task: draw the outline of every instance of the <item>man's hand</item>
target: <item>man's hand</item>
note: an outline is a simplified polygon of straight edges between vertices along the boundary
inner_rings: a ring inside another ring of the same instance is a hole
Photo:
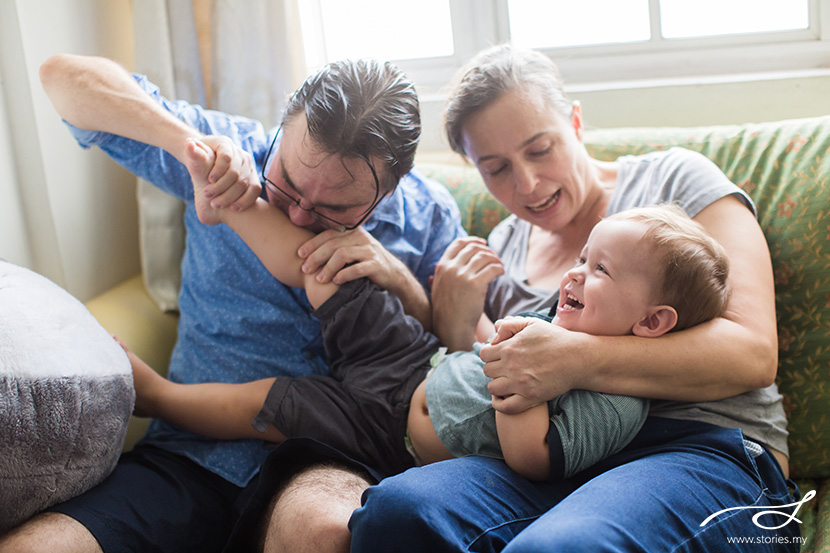
[[[209,172],[206,176],[205,196],[210,202],[213,209],[228,208],[234,211],[242,211],[253,205],[261,193],[262,189],[253,159],[251,154],[239,147],[227,137],[219,135],[207,135],[201,139],[214,153],[214,162]]]
[[[363,277],[368,278],[379,287],[397,296],[402,303],[406,313],[419,320],[426,330],[430,330],[432,325],[430,304],[426,292],[413,274],[406,265],[386,249],[370,234],[361,227],[341,234],[331,230],[322,232],[298,248],[298,255],[305,260],[301,270],[307,274],[316,274],[317,281],[321,283],[333,282],[339,285]]]
[[[317,235],[299,248],[298,255],[305,260],[302,266],[303,273],[316,275],[317,281],[321,283],[333,282],[339,285],[366,276],[380,288],[394,291],[396,284],[409,270],[399,259],[389,252],[370,234],[361,227],[344,233],[328,230]]]

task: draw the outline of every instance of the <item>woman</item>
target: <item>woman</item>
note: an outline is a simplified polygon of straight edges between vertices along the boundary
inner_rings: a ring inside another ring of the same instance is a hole
[[[463,72],[448,102],[445,125],[451,147],[476,164],[489,191],[514,214],[495,229],[488,240],[495,253],[478,239],[460,239],[451,245],[436,269],[432,293],[435,332],[452,349],[467,349],[492,333],[492,321],[528,309],[543,310],[554,304],[558,279],[574,262],[594,225],[604,216],[630,207],[670,201],[678,203],[725,247],[730,259],[730,302],[722,318],[658,339],[588,336],[518,318],[507,323],[516,329],[513,338],[481,350],[495,409],[514,414],[576,388],[657,399],[642,431],[625,450],[561,483],[530,484],[495,460],[466,457],[411,470],[370,489],[351,521],[353,551],[635,551],[733,550],[732,537],[755,539],[776,551],[798,531],[796,523],[769,530],[785,521],[752,523],[757,507],[793,503],[786,480],[786,421],[774,380],[778,360],[772,271],[769,254],[750,200],[702,155],[680,149],[604,162],[591,159],[582,142],[583,124],[580,106],[566,99],[555,66],[542,54],[499,46],[479,54]],[[731,507],[753,508],[727,511],[702,527],[708,516]]]

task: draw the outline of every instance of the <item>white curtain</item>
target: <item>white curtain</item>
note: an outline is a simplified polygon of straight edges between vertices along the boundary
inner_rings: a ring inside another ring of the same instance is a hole
[[[37,136],[36,107],[32,101],[33,87],[39,87],[39,83],[33,82],[30,69],[27,65],[25,43],[16,2],[1,2],[0,7],[0,35],[2,39],[0,50],[0,199],[0,259],[37,270],[61,285],[65,283],[64,269],[61,263],[57,233],[48,202],[49,195],[43,165],[43,150]]]
[[[166,97],[186,100],[209,108],[258,119],[268,128],[278,123],[286,98],[304,79],[305,67],[296,0],[142,0],[134,3],[136,54],[136,70],[158,85]],[[149,292],[163,310],[176,310],[180,281],[180,262],[184,247],[183,204],[140,180],[138,190],[141,233],[142,269]]]

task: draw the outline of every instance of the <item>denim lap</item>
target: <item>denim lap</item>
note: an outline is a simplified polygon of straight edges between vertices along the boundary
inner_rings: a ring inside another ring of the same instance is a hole
[[[776,531],[759,528],[751,521],[757,510],[733,510],[719,516],[702,528],[700,524],[710,515],[724,509],[741,506],[779,505],[793,502],[776,462],[768,452],[754,460],[744,447],[742,432],[697,422],[650,418],[636,439],[621,452],[564,482],[531,484],[508,469],[502,462],[480,458],[463,458],[411,470],[371,488],[364,497],[364,506],[352,515],[353,551],[395,550],[400,551],[552,552],[557,551],[740,551],[738,540],[743,540],[747,551],[783,551],[782,544],[799,534],[796,521]]]

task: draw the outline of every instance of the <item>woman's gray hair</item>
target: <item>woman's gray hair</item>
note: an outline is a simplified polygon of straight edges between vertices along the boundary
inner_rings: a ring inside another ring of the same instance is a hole
[[[480,52],[463,68],[457,74],[445,108],[444,117],[445,132],[451,149],[459,154],[466,155],[461,144],[463,126],[469,117],[482,110],[507,93],[515,91],[525,91],[530,90],[550,106],[556,108],[566,117],[570,117],[574,104],[565,96],[559,71],[552,60],[540,52],[533,50],[515,48],[509,44],[502,44]]]
[[[316,146],[327,152],[347,158],[363,159],[379,177],[381,194],[394,190],[401,178],[412,169],[421,130],[419,102],[413,85],[398,68],[390,63],[367,59],[363,60],[347,60],[331,63],[309,78],[291,97],[285,110],[283,120],[284,126],[300,113],[305,113],[309,136]],[[381,161],[384,167],[374,168],[372,159]]]

